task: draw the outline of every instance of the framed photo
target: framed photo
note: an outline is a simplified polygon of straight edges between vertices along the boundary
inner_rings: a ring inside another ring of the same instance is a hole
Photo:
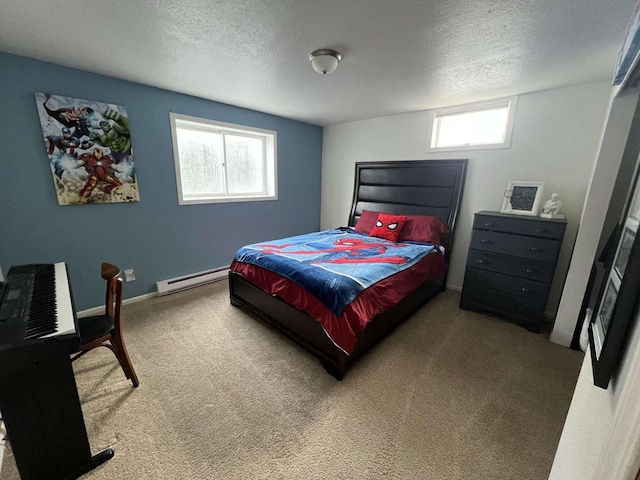
[[[609,326],[612,314],[618,295],[618,286],[614,283],[614,279],[610,278],[607,284],[604,295],[601,301],[596,320],[600,325],[602,333],[606,336]]]
[[[503,213],[532,216],[537,216],[540,208],[545,183],[532,181],[510,181],[504,195],[504,199],[501,212]]]
[[[640,279],[640,244],[638,237],[639,220],[638,203],[640,196],[640,187],[638,180],[640,165],[639,161],[630,189],[622,218],[619,225],[613,248],[615,255],[605,274],[605,278],[589,326],[589,339],[592,361],[594,380],[596,386],[606,389],[620,362],[626,338],[633,320],[637,314],[639,301]]]
[[[614,267],[619,278],[623,278],[629,257],[637,232],[626,226],[623,231],[619,244],[614,263]]]
[[[618,85],[622,83],[627,75],[640,49],[640,2],[638,2],[635,7],[629,22],[617,59],[613,81],[613,85]]]
[[[640,222],[640,189],[636,189],[632,198],[629,208],[628,217],[636,222]]]

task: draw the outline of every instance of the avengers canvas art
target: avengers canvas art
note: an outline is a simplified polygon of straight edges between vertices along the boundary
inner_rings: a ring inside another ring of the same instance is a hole
[[[107,203],[139,201],[139,195],[127,111],[123,106],[42,93],[36,93],[35,98],[56,193],[60,205]]]

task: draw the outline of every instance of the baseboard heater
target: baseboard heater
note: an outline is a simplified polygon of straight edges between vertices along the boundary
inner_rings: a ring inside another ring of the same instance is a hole
[[[159,296],[166,295],[205,284],[221,280],[228,276],[229,266],[225,266],[180,277],[156,282],[157,290]]]

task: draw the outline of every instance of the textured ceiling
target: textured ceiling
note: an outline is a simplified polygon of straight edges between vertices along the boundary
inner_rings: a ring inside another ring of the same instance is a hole
[[[234,0],[0,0],[0,50],[317,124],[327,125],[612,78],[616,56],[636,0]],[[313,71],[306,55],[317,48],[334,48],[344,55],[336,73],[322,76]]]

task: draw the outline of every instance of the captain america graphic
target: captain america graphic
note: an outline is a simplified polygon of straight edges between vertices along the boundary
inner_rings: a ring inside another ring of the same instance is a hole
[[[56,149],[62,154],[67,154],[76,157],[77,155],[77,150],[82,149],[89,149],[94,143],[88,140],[80,140],[76,137],[72,136],[71,130],[67,127],[63,127],[61,131],[62,135],[59,136],[49,135],[45,137],[47,152],[50,156],[54,153]]]

